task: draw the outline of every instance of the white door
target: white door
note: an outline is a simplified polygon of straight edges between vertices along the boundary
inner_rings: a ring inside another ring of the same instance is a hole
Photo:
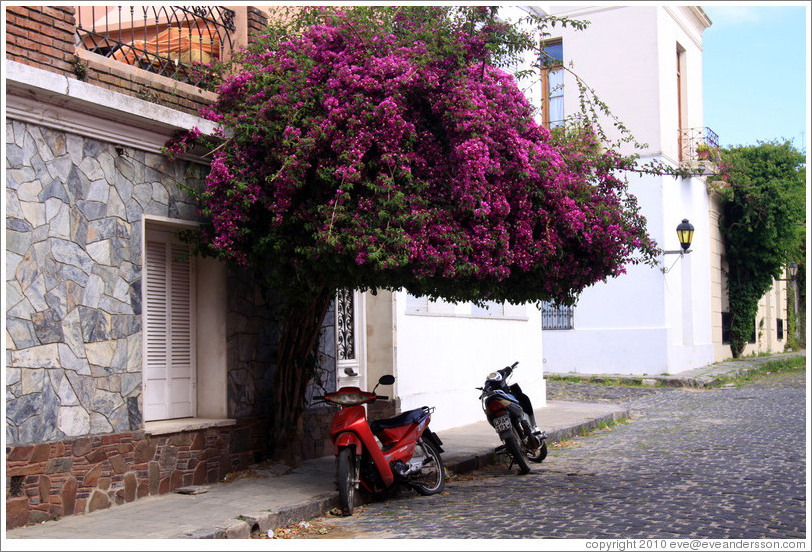
[[[365,302],[365,295],[357,291],[344,289],[337,292],[335,305],[336,319],[335,323],[336,345],[336,375],[338,388],[345,386],[355,386],[365,390],[366,385]]]
[[[196,407],[196,392],[194,342],[194,264],[188,245],[178,241],[173,232],[148,228],[146,233],[144,282],[145,334],[145,356],[143,380],[144,421],[189,417],[195,416]]]

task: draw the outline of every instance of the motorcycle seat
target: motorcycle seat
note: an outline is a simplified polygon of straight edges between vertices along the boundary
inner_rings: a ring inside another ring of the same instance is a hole
[[[420,420],[429,415],[429,410],[425,407],[409,410],[393,417],[377,420],[370,423],[370,427],[373,433],[376,434],[383,430],[419,422]]]

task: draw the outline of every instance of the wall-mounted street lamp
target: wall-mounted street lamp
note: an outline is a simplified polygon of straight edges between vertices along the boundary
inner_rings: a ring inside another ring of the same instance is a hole
[[[681,223],[678,225],[676,230],[680,244],[684,252],[688,253],[693,238],[694,228],[687,219],[683,219]]]
[[[692,252],[689,249],[692,242],[694,231],[694,226],[686,219],[682,219],[682,222],[677,226],[676,230],[680,244],[681,249],[677,250],[664,251],[663,255],[674,254],[679,254],[681,258],[684,254]],[[667,273],[675,265],[673,265],[667,269],[663,268],[663,273]]]
[[[789,264],[787,273],[788,277],[788,281],[793,281],[797,279],[798,266],[796,262],[793,261]]]
[[[797,279],[798,266],[796,262],[792,261],[787,265],[786,272],[786,278],[776,278],[776,281],[781,281],[792,282]]]

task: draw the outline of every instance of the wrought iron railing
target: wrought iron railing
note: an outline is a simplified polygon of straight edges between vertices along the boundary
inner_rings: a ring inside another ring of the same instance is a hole
[[[680,160],[683,162],[695,162],[707,160],[714,161],[718,155],[719,145],[719,139],[717,134],[707,126],[703,128],[698,128],[680,129]]]
[[[574,311],[573,307],[557,305],[549,302],[542,302],[542,330],[568,330],[574,328]]]
[[[93,6],[77,6],[77,32],[81,47],[98,54],[151,72],[198,86],[202,77],[201,71],[195,69],[195,64],[207,64],[215,60],[223,60],[232,54],[232,35],[235,30],[234,11],[223,7],[211,6],[182,7],[178,6]]]

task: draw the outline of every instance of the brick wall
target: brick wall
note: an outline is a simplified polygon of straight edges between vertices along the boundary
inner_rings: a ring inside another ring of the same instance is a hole
[[[80,48],[77,52],[77,57],[85,67],[82,80],[91,84],[198,116],[201,108],[212,103],[217,99],[215,94],[194,86],[107,58]]]
[[[268,25],[268,18],[257,8],[249,6],[247,9],[248,23],[248,34],[250,35],[261,31]]]
[[[200,88],[175,81],[126,64],[93,54],[75,46],[75,32],[76,28],[75,9],[71,6],[11,6],[6,9],[7,30],[6,49],[7,59],[59,73],[70,78],[78,78],[95,85],[192,114],[198,115],[201,108],[212,103],[216,99],[215,95]],[[248,35],[255,34],[267,26],[267,17],[256,7],[247,7]]]
[[[75,11],[73,6],[8,6],[6,10],[6,57],[11,60],[49,70],[68,76],[74,76],[75,47],[74,43],[75,21]]]
[[[6,447],[6,529],[77,513],[87,513],[119,504],[129,503],[144,497],[168,493],[183,486],[220,482],[228,473],[244,469],[267,456],[268,427],[265,420],[242,420],[235,426],[208,429],[156,436],[147,435],[142,431],[84,437],[56,442]]]
[[[8,59],[58,73],[70,78],[77,78],[98,86],[192,114],[198,115],[201,107],[208,105],[216,99],[215,94],[144,70],[91,53],[75,46],[76,19],[74,6],[11,6],[6,9],[7,26],[6,55]],[[254,15],[252,20],[257,27],[263,22],[262,14],[253,9]]]

